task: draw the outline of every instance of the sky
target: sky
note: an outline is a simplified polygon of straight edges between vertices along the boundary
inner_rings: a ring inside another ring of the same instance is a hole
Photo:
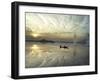
[[[87,15],[79,15],[63,14],[58,14],[42,13],[37,13],[27,12],[26,14],[25,12],[26,24],[26,30],[30,29],[33,33],[65,33],[72,32],[76,32],[81,34],[82,33],[89,33],[89,16]]]

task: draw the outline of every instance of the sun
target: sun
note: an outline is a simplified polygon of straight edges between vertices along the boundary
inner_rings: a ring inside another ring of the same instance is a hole
[[[32,34],[33,37],[38,37],[40,35],[38,34]]]

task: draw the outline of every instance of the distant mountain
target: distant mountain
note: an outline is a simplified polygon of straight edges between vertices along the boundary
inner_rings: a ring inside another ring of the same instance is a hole
[[[39,40],[31,40],[33,39],[27,40],[26,38],[26,42],[43,42],[44,43],[49,42],[54,43],[55,41],[43,39]]]

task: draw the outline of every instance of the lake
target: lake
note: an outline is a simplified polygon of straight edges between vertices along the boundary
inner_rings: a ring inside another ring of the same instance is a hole
[[[49,43],[33,42],[26,42],[25,47],[25,68],[32,68],[47,67],[53,67],[68,66],[74,66],[85,65],[89,65],[89,45],[84,44],[80,44],[66,43]],[[68,47],[69,48],[60,48],[60,44],[61,46],[65,46],[64,45]]]

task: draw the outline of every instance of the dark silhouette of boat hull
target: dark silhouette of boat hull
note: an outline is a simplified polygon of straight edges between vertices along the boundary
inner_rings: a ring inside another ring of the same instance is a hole
[[[66,45],[62,46],[60,44],[60,48],[68,49],[68,46],[64,46]]]

